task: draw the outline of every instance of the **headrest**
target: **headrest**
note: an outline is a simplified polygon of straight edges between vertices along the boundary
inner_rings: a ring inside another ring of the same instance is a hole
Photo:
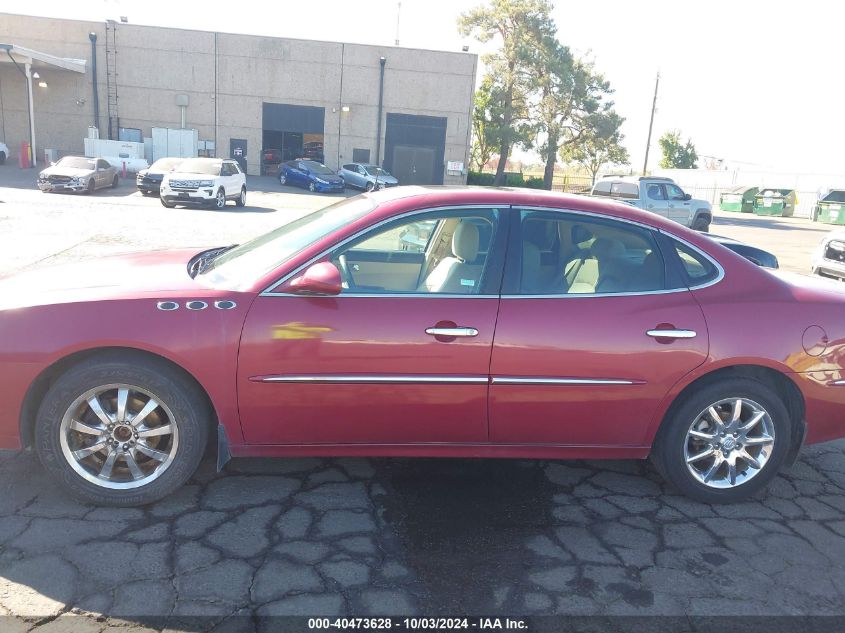
[[[469,262],[474,261],[478,254],[479,244],[479,231],[477,226],[473,223],[465,221],[461,221],[456,228],[452,240],[452,251],[455,256],[465,262]]]
[[[593,237],[593,233],[583,226],[576,224],[571,227],[571,240],[574,246],[575,245],[588,241]],[[564,222],[559,225],[562,228],[567,225]]]
[[[533,244],[541,250],[551,250],[557,237],[556,226],[561,224],[545,220],[535,219],[530,219],[524,223],[522,229],[523,241]]]
[[[597,238],[591,246],[591,254],[597,259],[607,259],[621,257],[625,256],[625,247],[620,241],[607,238]]]

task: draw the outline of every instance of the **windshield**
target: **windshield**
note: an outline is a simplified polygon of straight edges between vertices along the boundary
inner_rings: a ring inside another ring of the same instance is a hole
[[[845,190],[834,190],[825,195],[822,201],[827,202],[837,202],[841,203],[845,202]]]
[[[364,169],[371,175],[376,176],[376,175],[383,176],[388,176],[392,175],[387,171],[375,165],[364,165]]]
[[[149,169],[150,171],[165,172],[171,171],[186,160],[183,158],[174,158],[171,157],[167,158],[162,158],[154,162]]]
[[[222,160],[218,160],[203,158],[186,159],[179,166],[179,171],[184,173],[213,175],[215,176],[220,174],[222,164]]]
[[[95,159],[92,159],[80,157],[65,157],[58,160],[57,166],[79,169],[94,170],[95,168]]]
[[[246,289],[254,282],[321,238],[362,217],[374,209],[375,205],[369,197],[357,196],[342,201],[302,217],[228,251],[212,262],[200,275],[212,285],[234,290]]]
[[[324,165],[315,161],[302,161],[304,166],[306,166],[311,173],[325,175],[331,175],[334,173]]]

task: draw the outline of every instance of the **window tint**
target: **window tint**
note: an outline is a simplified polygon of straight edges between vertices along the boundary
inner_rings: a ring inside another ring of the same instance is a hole
[[[621,222],[578,215],[558,214],[551,212],[523,212],[521,237],[522,243],[520,294],[564,295],[569,294],[609,294],[656,291],[666,289],[664,263],[651,231]]]
[[[668,193],[668,198],[671,200],[684,200],[685,194],[679,187],[673,184],[667,184],[666,186]]]
[[[356,165],[352,164],[344,164],[342,168],[348,171],[356,171],[357,167]]]
[[[99,159],[97,162],[98,169],[107,169],[109,168],[109,164],[106,160]]]
[[[701,254],[680,242],[673,240],[672,241],[679,258],[689,286],[699,286],[709,282],[717,278],[719,272],[712,262]]]
[[[652,200],[657,200],[662,201],[667,199],[663,186],[658,184],[649,184],[647,187],[647,197]]]
[[[419,215],[392,223],[371,232],[332,254],[330,258],[340,269],[343,279],[343,294],[479,294],[488,261],[498,215],[496,211],[473,210],[465,213],[448,212]]]
[[[596,184],[593,191],[593,195],[601,195],[606,196],[610,195],[610,189],[611,183],[608,181],[603,181]]]
[[[637,184],[625,182],[616,182],[611,185],[610,196],[627,199],[639,199],[639,188]]]

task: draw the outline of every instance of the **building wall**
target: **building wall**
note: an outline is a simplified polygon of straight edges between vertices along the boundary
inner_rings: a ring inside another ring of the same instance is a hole
[[[258,174],[262,139],[262,102],[325,107],[324,142],[325,163],[332,168],[352,160],[352,148],[368,148],[375,161],[380,57],[386,57],[380,152],[383,161],[387,112],[447,117],[445,161],[456,160],[468,163],[469,126],[477,58],[468,54],[194,31],[117,23],[116,28],[118,110],[121,127],[141,128],[143,136],[150,137],[152,127],[179,127],[181,112],[175,96],[188,94],[187,127],[197,129],[200,140],[216,140],[217,156],[228,156],[230,138],[247,138],[249,174]],[[107,138],[106,24],[24,16],[0,13],[0,43],[10,43],[59,56],[88,60],[86,76],[54,69],[39,70],[49,87],[34,87],[36,147],[81,152],[85,135],[94,118],[89,32],[97,33],[97,48],[101,138]],[[25,82],[12,64],[0,63],[0,132],[10,147],[28,139]],[[445,176],[446,185],[464,182],[463,176]]]

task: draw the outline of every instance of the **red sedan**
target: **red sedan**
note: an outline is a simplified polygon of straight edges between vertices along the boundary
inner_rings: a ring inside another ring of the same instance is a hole
[[[845,436],[845,295],[829,282],[767,271],[704,236],[630,206],[586,198],[529,191],[404,187],[352,198],[311,214],[245,244],[206,251],[153,252],[25,273],[0,282],[0,447],[34,446],[46,469],[79,498],[104,504],[137,506],[165,496],[189,479],[215,432],[220,464],[232,456],[360,455],[545,458],[651,458],[664,477],[687,495],[707,502],[739,500],[764,486],[803,444]]]

